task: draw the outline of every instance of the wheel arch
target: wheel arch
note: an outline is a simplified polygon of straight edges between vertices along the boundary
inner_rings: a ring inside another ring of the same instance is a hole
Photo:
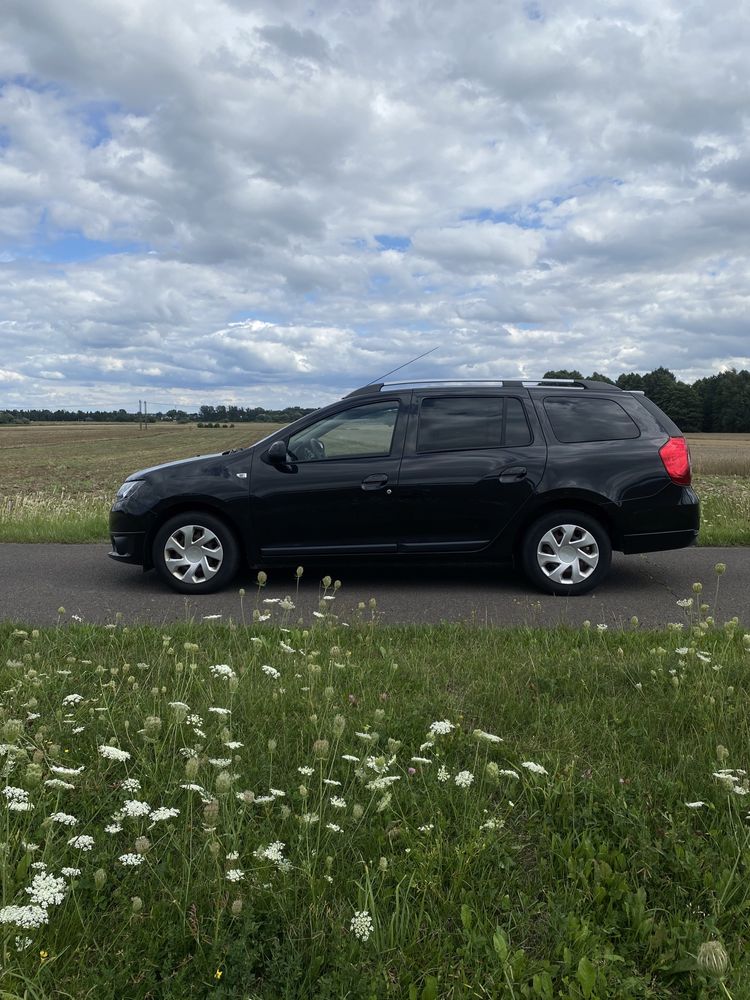
[[[588,515],[598,520],[608,535],[612,548],[616,547],[616,526],[613,518],[601,501],[586,495],[561,494],[548,497],[526,513],[517,525],[513,543],[513,561],[515,565],[520,565],[521,548],[527,532],[530,526],[541,517],[559,510],[575,510]]]
[[[192,500],[181,498],[160,509],[150,525],[144,541],[144,570],[153,568],[153,546],[156,536],[163,525],[173,517],[181,513],[194,512],[206,513],[220,520],[232,534],[237,544],[237,550],[241,561],[247,561],[245,539],[234,520],[229,516],[225,507],[213,503],[209,500],[199,499]]]

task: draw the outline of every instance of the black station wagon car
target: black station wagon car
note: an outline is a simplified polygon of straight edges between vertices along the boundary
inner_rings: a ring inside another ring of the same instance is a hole
[[[120,488],[110,514],[111,558],[155,569],[174,590],[194,594],[218,590],[232,579],[241,563],[258,568],[299,563],[453,558],[518,564],[534,584],[550,594],[579,595],[599,585],[609,569],[612,549],[632,553],[681,548],[697,540],[700,504],[692,488],[689,450],[677,426],[646,396],[597,381],[505,380],[494,382],[402,382],[370,384],[243,449],[161,465],[134,473]]]

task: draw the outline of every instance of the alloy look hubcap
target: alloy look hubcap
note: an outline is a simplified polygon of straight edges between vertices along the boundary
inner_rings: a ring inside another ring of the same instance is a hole
[[[176,529],[167,539],[164,549],[164,561],[170,573],[180,581],[197,585],[203,584],[215,576],[222,566],[224,555],[222,545],[217,535],[204,526],[188,524]]]
[[[549,579],[557,583],[571,586],[587,579],[595,570],[599,561],[599,548],[595,538],[588,530],[573,524],[563,524],[552,528],[543,535],[537,546],[537,560],[539,568]]]

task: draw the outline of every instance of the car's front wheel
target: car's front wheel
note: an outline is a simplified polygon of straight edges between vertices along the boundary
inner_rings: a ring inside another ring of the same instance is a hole
[[[596,518],[577,510],[559,510],[542,516],[529,527],[524,537],[521,553],[523,567],[527,576],[537,587],[551,594],[576,596],[590,591],[600,583],[608,572],[611,561],[611,543],[606,529]]]
[[[234,535],[224,522],[216,516],[200,511],[189,511],[173,517],[164,523],[156,534],[153,545],[153,563],[160,576],[173,589],[184,594],[197,594],[217,591],[229,583],[237,570],[238,558],[237,544]]]

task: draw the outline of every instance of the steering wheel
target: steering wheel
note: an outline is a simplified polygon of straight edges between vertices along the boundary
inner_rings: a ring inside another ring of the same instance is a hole
[[[322,441],[316,438],[311,438],[299,446],[298,446],[296,454],[297,459],[303,461],[314,461],[324,459],[326,456],[325,446]]]

